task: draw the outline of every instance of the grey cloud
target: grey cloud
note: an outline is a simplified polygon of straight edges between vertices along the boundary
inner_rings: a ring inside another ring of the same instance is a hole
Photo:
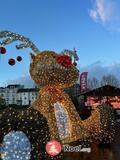
[[[96,62],[92,64],[87,66],[81,67],[81,71],[84,72],[82,71],[87,71],[88,73],[88,75],[90,78],[95,77],[98,79],[102,79],[100,78],[104,75],[111,74],[115,75],[119,80],[120,78],[120,64],[116,63],[115,63],[111,65],[106,66],[105,64],[99,61]]]

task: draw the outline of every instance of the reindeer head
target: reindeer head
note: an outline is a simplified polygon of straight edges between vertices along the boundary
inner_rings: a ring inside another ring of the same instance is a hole
[[[40,52],[40,50],[36,47],[34,43],[30,41],[30,39],[15,33],[6,31],[2,31],[4,32],[0,32],[0,38],[8,38],[3,41],[0,43],[2,47],[3,46],[17,40],[19,40],[23,42],[22,44],[16,46],[17,49],[20,49],[29,47],[32,49],[33,53],[31,53],[30,76],[31,74],[32,79],[41,87],[48,85],[54,85],[58,86],[62,88],[66,88],[71,86],[74,85],[74,84],[78,78],[79,73],[75,65],[75,61],[73,59],[74,57],[77,61],[77,57],[76,53],[71,51],[65,50],[63,53],[59,54],[56,53],[52,51],[46,51]]]

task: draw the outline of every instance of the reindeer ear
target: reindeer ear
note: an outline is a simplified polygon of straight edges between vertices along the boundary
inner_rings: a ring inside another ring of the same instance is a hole
[[[34,60],[35,59],[35,55],[32,53],[30,53],[31,59]]]

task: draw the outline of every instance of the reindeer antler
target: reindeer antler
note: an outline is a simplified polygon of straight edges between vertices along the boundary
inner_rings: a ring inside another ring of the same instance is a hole
[[[31,48],[34,53],[36,54],[40,52],[40,51],[36,46],[30,39],[23,36],[19,34],[13,33],[15,32],[5,31],[1,31],[0,34],[0,38],[8,38],[6,39],[1,42],[0,43],[1,46],[4,46],[18,40],[24,42],[22,44],[18,45],[16,45],[16,48],[19,49],[27,48]]]

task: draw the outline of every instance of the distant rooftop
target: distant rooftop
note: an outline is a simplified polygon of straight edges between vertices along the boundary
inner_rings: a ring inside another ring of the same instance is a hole
[[[102,96],[100,97],[107,96],[120,96],[120,88],[115,87],[110,85],[106,85],[101,87],[88,91],[87,91],[81,94],[81,95],[88,96]]]
[[[4,87],[0,87],[0,89],[4,89]]]
[[[38,92],[40,90],[37,88],[22,88],[24,89],[20,89],[19,88],[18,93],[27,92]]]
[[[5,88],[14,88],[12,87],[16,88],[19,88],[20,87],[24,88],[24,85],[16,84],[12,84],[10,85],[9,85]]]

